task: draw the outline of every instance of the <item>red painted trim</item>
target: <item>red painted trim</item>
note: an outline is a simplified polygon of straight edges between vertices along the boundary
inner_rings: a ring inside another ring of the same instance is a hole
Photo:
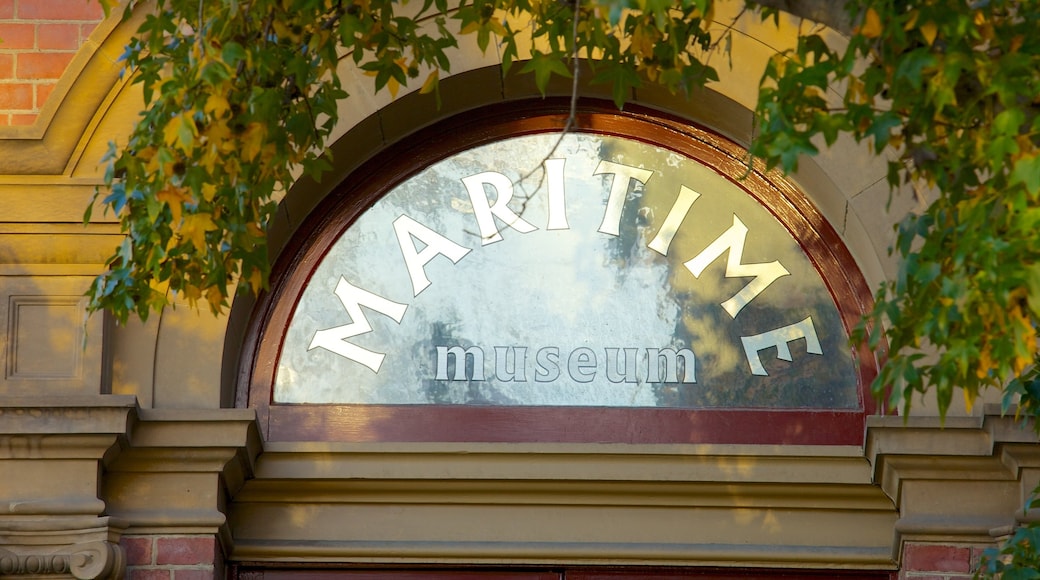
[[[746,444],[764,443],[802,445],[861,445],[863,440],[865,418],[861,411],[757,410],[703,410],[644,408],[441,406],[422,405],[271,405],[269,439],[293,441],[322,440],[338,441],[495,442],[647,443]]]
[[[258,299],[244,344],[238,401],[256,409],[267,440],[400,441],[453,441],[687,443],[741,443],[862,445],[865,415],[876,411],[868,389],[879,368],[878,356],[863,347],[854,351],[860,366],[859,387],[861,410],[733,410],[638,408],[310,405],[272,404],[272,389],[284,331],[312,273],[339,236],[365,209],[414,173],[447,156],[504,137],[561,130],[567,122],[569,101],[548,99],[489,107],[454,117],[402,140],[357,169],[311,213],[273,267],[270,292]],[[682,120],[633,106],[623,113],[601,101],[582,101],[572,129],[629,137],[666,147],[706,163],[757,200],[780,220],[809,256],[834,298],[848,333],[873,304],[871,292],[839,235],[796,187],[777,173],[764,174],[759,166],[748,172],[746,151],[738,145]]]

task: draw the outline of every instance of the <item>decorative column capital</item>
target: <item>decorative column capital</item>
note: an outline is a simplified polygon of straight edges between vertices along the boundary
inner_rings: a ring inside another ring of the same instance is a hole
[[[117,580],[122,578],[125,567],[125,559],[122,549],[116,544],[106,541],[95,541],[71,545],[52,553],[18,553],[0,547],[0,577],[17,576],[36,576],[47,575],[70,576],[79,580]]]

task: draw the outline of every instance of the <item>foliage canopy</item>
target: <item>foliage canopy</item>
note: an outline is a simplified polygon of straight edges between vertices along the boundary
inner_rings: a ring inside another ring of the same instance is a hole
[[[318,176],[331,165],[324,148],[337,121],[337,102],[348,97],[336,72],[342,61],[354,63],[392,94],[412,82],[424,93],[437,93],[439,73],[451,71],[451,51],[470,34],[482,51],[496,46],[505,67],[531,73],[543,91],[552,76],[571,77],[575,57],[585,58],[596,82],[609,84],[619,108],[632,88],[654,83],[685,93],[719,79],[708,57],[727,46],[727,27],[714,25],[715,0],[458,0],[412,0],[411,5],[389,0],[157,0],[122,57],[145,96],[146,108],[126,143],[113,144],[106,158],[105,188],[96,194],[105,208],[118,214],[127,236],[89,291],[92,309],[108,309],[121,321],[165,307],[175,294],[219,312],[228,306],[230,289],[257,292],[264,289],[269,271],[265,233],[281,194],[302,174]],[[845,17],[855,25],[846,41],[833,46],[819,27],[806,27],[795,49],[773,58],[762,76],[758,108],[759,136],[750,150],[770,167],[793,172],[801,158],[847,134],[888,159],[890,186],[914,190],[928,204],[902,221],[895,249],[902,259],[899,275],[879,289],[875,310],[857,334],[877,350],[888,346],[889,357],[873,388],[879,396],[889,391],[891,404],[909,406],[913,393],[934,389],[943,413],[960,387],[969,403],[987,386],[1006,387],[1007,400],[1021,395],[1021,409],[1034,414],[1040,407],[1040,385],[1034,367],[1040,295],[1040,35],[1035,34],[1040,16],[1036,0],[851,0]],[[748,5],[766,18],[780,19],[776,9]]]

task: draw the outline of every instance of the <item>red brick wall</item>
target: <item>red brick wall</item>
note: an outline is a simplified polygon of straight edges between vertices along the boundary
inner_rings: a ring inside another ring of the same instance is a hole
[[[967,544],[907,542],[903,546],[903,550],[900,580],[962,580],[972,578],[977,567],[982,552],[987,546]]]
[[[0,0],[0,126],[32,124],[66,68],[79,48],[104,16],[99,0]]]
[[[224,577],[223,560],[219,545],[213,536],[205,535],[129,535],[122,538],[121,543],[127,557],[127,572],[125,580],[212,580]]]

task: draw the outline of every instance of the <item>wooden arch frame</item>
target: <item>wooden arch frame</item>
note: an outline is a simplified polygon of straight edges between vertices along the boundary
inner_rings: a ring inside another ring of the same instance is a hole
[[[263,433],[269,441],[537,442],[689,443],[862,445],[865,416],[876,411],[868,390],[880,361],[863,346],[853,353],[859,366],[859,410],[806,410],[542,407],[490,407],[480,406],[273,404],[273,385],[284,332],[313,271],[343,230],[376,201],[414,173],[454,153],[510,136],[563,130],[569,115],[567,100],[547,99],[496,105],[452,117],[400,140],[352,172],[312,212],[273,266],[270,291],[259,298],[253,309],[240,360],[237,402],[256,409]],[[580,101],[572,130],[623,136],[671,149],[711,165],[767,208],[792,234],[821,275],[837,305],[847,333],[873,305],[870,290],[837,232],[789,180],[757,167],[748,173],[746,151],[731,141],[682,120],[633,106],[623,113],[603,101]]]

